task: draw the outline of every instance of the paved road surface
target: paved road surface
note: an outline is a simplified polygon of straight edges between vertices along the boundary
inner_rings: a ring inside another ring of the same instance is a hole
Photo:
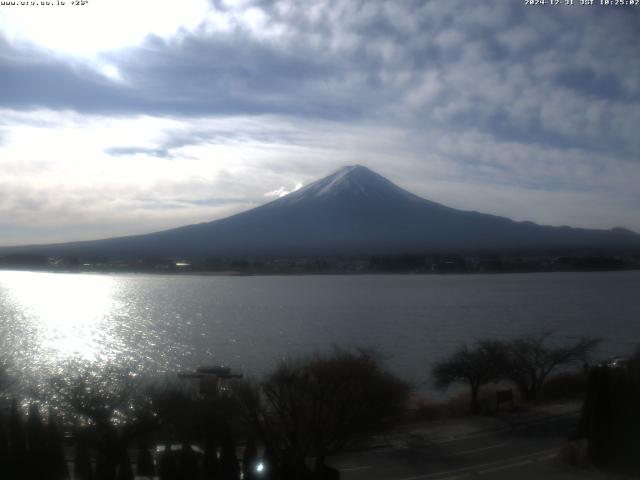
[[[332,465],[341,470],[341,480],[450,480],[469,477],[493,479],[515,479],[521,480],[534,479],[577,478],[574,473],[564,472],[553,460],[559,447],[566,443],[567,437],[575,431],[578,414],[571,414],[548,418],[496,432],[484,432],[453,439],[435,441],[426,441],[418,435],[414,438],[408,437],[405,444],[397,447],[374,449],[364,452],[345,455],[332,459]]]

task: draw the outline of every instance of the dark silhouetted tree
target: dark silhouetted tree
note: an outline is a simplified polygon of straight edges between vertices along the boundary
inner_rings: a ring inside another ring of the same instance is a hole
[[[113,480],[116,475],[120,478],[133,477],[130,461],[126,453],[127,446],[141,436],[146,435],[157,425],[146,390],[146,386],[140,382],[137,376],[128,370],[115,367],[110,367],[98,370],[89,365],[77,367],[74,373],[53,378],[50,385],[53,394],[58,400],[58,407],[71,419],[89,425],[96,442],[98,453],[95,475],[97,480]]]
[[[46,448],[46,431],[37,404],[30,404],[27,419],[27,436],[29,448],[32,451],[43,452]]]
[[[542,333],[542,334],[514,339],[506,344],[506,355],[503,369],[504,375],[514,383],[525,401],[531,401],[535,399],[551,372],[561,366],[580,365],[587,363],[590,355],[599,343],[599,339],[584,337],[567,344],[559,344],[553,341],[552,333]]]
[[[177,384],[166,381],[155,384],[149,391],[152,411],[165,438],[171,438],[180,441],[187,440],[204,444],[217,435],[218,426],[226,422],[232,422],[239,414],[238,402],[229,396],[208,394],[205,398],[195,395],[192,388],[184,382]]]
[[[226,424],[223,431],[223,439],[220,458],[220,478],[223,480],[238,480],[240,476],[239,464],[236,451],[236,443],[231,428]]]
[[[14,379],[12,377],[9,372],[10,370],[11,363],[8,356],[0,353],[0,396],[6,393],[14,383]],[[7,339],[5,336],[7,332],[5,331],[0,331],[0,334],[6,343]]]
[[[134,480],[134,475],[129,456],[126,449],[123,445],[120,450],[119,457],[117,472],[116,480]]]
[[[118,460],[111,449],[99,449],[95,470],[95,480],[115,480],[117,472]]]
[[[47,464],[47,437],[45,428],[37,405],[32,403],[29,407],[27,422],[27,437],[29,452],[28,454],[31,474],[34,479],[44,479],[48,471]]]
[[[47,427],[47,464],[49,476],[52,480],[68,480],[69,476],[69,471],[65,455],[64,442],[54,414],[50,410]]]
[[[138,436],[152,428],[154,422],[149,399],[144,386],[136,375],[129,370],[117,367],[109,367],[96,371],[94,366],[76,366],[75,371],[51,379],[49,396],[58,399],[58,406],[60,410],[80,421],[91,424],[96,427],[96,432],[106,438],[110,436],[120,436],[124,442]]]
[[[243,455],[242,464],[243,480],[256,480],[256,467],[258,458],[258,454],[257,449],[254,438],[251,434],[247,440],[247,441]]]
[[[167,443],[164,450],[161,454],[159,460],[158,470],[159,480],[179,480],[179,478],[176,459],[174,453],[171,449],[170,443]]]
[[[4,416],[0,411],[0,478],[10,478],[10,466],[9,462],[10,454],[9,443],[8,438],[6,432],[6,425]]]
[[[273,449],[268,445],[266,444],[262,459],[263,468],[263,472],[261,474],[261,480],[275,480],[281,478],[279,462],[276,456],[273,452]]]
[[[204,477],[208,480],[214,480],[219,478],[220,474],[220,467],[218,457],[218,445],[214,437],[210,437],[206,442],[205,446],[204,461]]]
[[[638,446],[638,433],[640,429],[640,349],[636,354],[625,361],[620,361],[594,367],[590,369],[587,382],[587,390],[583,406],[579,429],[579,436],[587,440],[589,459],[599,468],[613,469],[632,474],[627,478],[634,478],[640,471],[640,458]]]
[[[93,480],[93,468],[89,452],[84,441],[81,440],[76,443],[74,463],[74,480]]]
[[[182,480],[197,480],[199,471],[198,470],[198,460],[189,443],[187,442],[183,442],[178,459],[178,467],[179,475]]]
[[[151,398],[152,408],[158,419],[162,430],[167,438],[182,439],[195,437],[198,423],[199,412],[197,406],[198,402],[184,385],[167,384],[154,385],[150,392]]]
[[[408,385],[386,370],[371,352],[335,350],[332,354],[310,356],[295,362],[282,362],[262,384],[245,383],[237,392],[245,409],[246,417],[253,430],[272,453],[278,466],[286,470],[282,475],[289,475],[293,478],[304,478],[308,471],[305,465],[307,457],[315,457],[315,471],[323,471],[326,456],[342,451],[353,439],[381,428],[385,420],[404,408],[409,390]]]
[[[471,391],[470,408],[473,414],[481,413],[479,401],[479,392],[482,385],[499,380],[502,375],[506,356],[506,348],[504,344],[496,341],[484,340],[475,343],[473,347],[463,346],[446,360],[436,363],[433,369],[433,374],[436,386],[441,389],[445,389],[455,383],[463,383],[468,385]]]
[[[151,453],[149,441],[146,437],[142,437],[138,444],[137,461],[136,472],[137,476],[152,478],[155,474],[155,470]]]
[[[24,478],[29,476],[28,456],[23,420],[19,410],[17,400],[13,398],[11,407],[9,423],[10,451],[10,473],[16,477]]]

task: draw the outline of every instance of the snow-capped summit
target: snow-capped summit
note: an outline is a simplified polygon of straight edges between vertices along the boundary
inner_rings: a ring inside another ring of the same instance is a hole
[[[356,197],[369,198],[380,198],[398,196],[405,197],[413,195],[394,184],[382,176],[361,165],[353,165],[343,167],[331,174],[283,197],[279,202],[283,204],[315,199],[324,199],[336,197],[352,198]]]
[[[527,250],[582,248],[640,248],[640,236],[625,229],[597,230],[542,226],[529,222],[517,222],[507,218],[450,208],[419,197],[399,187],[361,164],[345,167],[296,191],[264,205],[223,219],[150,234],[88,242],[36,247],[25,247],[17,250],[54,255],[88,255],[136,258],[155,256],[188,258],[226,256],[360,254],[386,254],[451,252],[510,249]]]

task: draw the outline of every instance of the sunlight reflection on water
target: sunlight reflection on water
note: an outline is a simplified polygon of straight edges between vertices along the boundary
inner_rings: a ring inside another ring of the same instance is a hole
[[[554,329],[560,338],[586,335],[603,336],[602,355],[623,355],[640,343],[640,302],[637,295],[640,272],[497,275],[403,275],[240,277],[143,275],[128,274],[77,274],[0,271],[0,354],[9,353],[21,374],[40,381],[50,375],[69,375],[82,369],[122,368],[137,373],[163,374],[204,365],[226,364],[256,377],[269,371],[279,359],[336,347],[379,347],[392,369],[418,386],[428,386],[430,366],[462,344],[480,338],[502,338]]]
[[[26,272],[11,272],[4,276],[2,286],[8,302],[15,309],[20,311],[31,328],[31,334],[36,336],[39,343],[35,347],[52,362],[72,358],[92,362],[113,357],[114,352],[112,348],[115,341],[110,330],[109,322],[113,301],[114,279],[109,276],[61,274],[54,277],[50,275],[36,275]]]
[[[107,367],[121,367],[133,372],[141,372],[152,367],[155,372],[164,370],[171,348],[159,349],[156,337],[165,332],[149,327],[149,320],[135,304],[136,298],[121,277],[107,275],[18,272],[2,272],[0,276],[0,352],[8,354],[15,370],[34,387],[52,376],[72,376],[81,371],[99,371]],[[132,321],[131,312],[136,314]]]

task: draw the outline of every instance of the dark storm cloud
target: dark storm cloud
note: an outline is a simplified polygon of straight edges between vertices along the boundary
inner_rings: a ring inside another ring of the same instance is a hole
[[[582,142],[621,146],[615,127],[594,138],[615,105],[640,102],[638,82],[630,78],[640,65],[633,54],[638,37],[636,9],[573,8],[538,10],[524,8],[520,3],[484,2],[480,5],[463,2],[357,2],[335,1],[313,4],[318,12],[312,15],[312,6],[287,5],[263,1],[254,3],[266,20],[255,30],[237,21],[228,32],[204,27],[176,42],[150,37],[142,47],[103,56],[121,71],[123,82],[112,81],[90,68],[33,56],[29,62],[11,61],[5,64],[0,102],[3,106],[18,109],[41,107],[97,113],[136,113],[170,115],[223,115],[278,114],[300,117],[346,120],[396,117],[413,125],[423,122],[457,128],[478,128],[506,138],[521,137],[522,141],[542,140],[570,146]],[[576,102],[602,101],[595,118],[589,119],[585,106],[572,113],[585,116],[590,131],[573,135],[549,123],[561,120],[561,112],[548,112],[553,118],[543,118],[543,108],[560,97],[573,110]],[[439,94],[419,100],[426,81],[433,83]],[[224,3],[213,2],[223,14],[228,10]]]
[[[638,42],[637,9],[591,8],[526,9],[520,3],[488,2],[471,5],[467,2],[421,2],[401,3],[336,1],[316,4],[318,12],[293,4],[284,9],[271,2],[256,2],[264,21],[255,29],[237,21],[228,32],[204,27],[176,42],[150,37],[142,47],[103,56],[121,71],[123,82],[112,81],[86,66],[82,67],[40,57],[27,62],[15,61],[5,64],[0,104],[13,109],[40,107],[104,113],[136,113],[181,116],[280,114],[285,116],[351,121],[365,118],[404,123],[409,128],[479,129],[504,139],[549,144],[562,148],[612,149],[623,156],[640,153],[640,143],[632,128],[640,98],[640,87],[633,74],[640,66],[633,46]],[[215,3],[223,14],[226,10],[225,4]],[[621,124],[621,115],[632,117]]]
[[[338,58],[331,61],[317,58],[317,52],[307,49],[299,50],[295,45],[265,42],[252,37],[248,32],[240,30],[232,34],[207,34],[191,36],[176,44],[156,39],[148,42],[144,49],[131,49],[126,56],[113,60],[122,70],[124,78],[142,92],[158,113],[178,115],[225,115],[276,114],[302,117],[348,119],[362,115],[367,109],[361,100],[365,93],[374,98],[370,88],[357,94],[350,89],[334,88],[346,84],[353,78],[360,76],[359,69],[355,64],[346,65]]]
[[[146,107],[134,96],[134,91],[115,84],[89,67],[82,65],[74,65],[59,59],[50,59],[43,52],[30,50],[28,59],[21,58],[17,55],[2,58],[2,88],[0,88],[0,105],[5,108],[20,110],[27,110],[36,108],[69,109],[91,113],[111,113],[115,111],[129,111]],[[0,40],[0,50],[12,48],[5,40]]]

